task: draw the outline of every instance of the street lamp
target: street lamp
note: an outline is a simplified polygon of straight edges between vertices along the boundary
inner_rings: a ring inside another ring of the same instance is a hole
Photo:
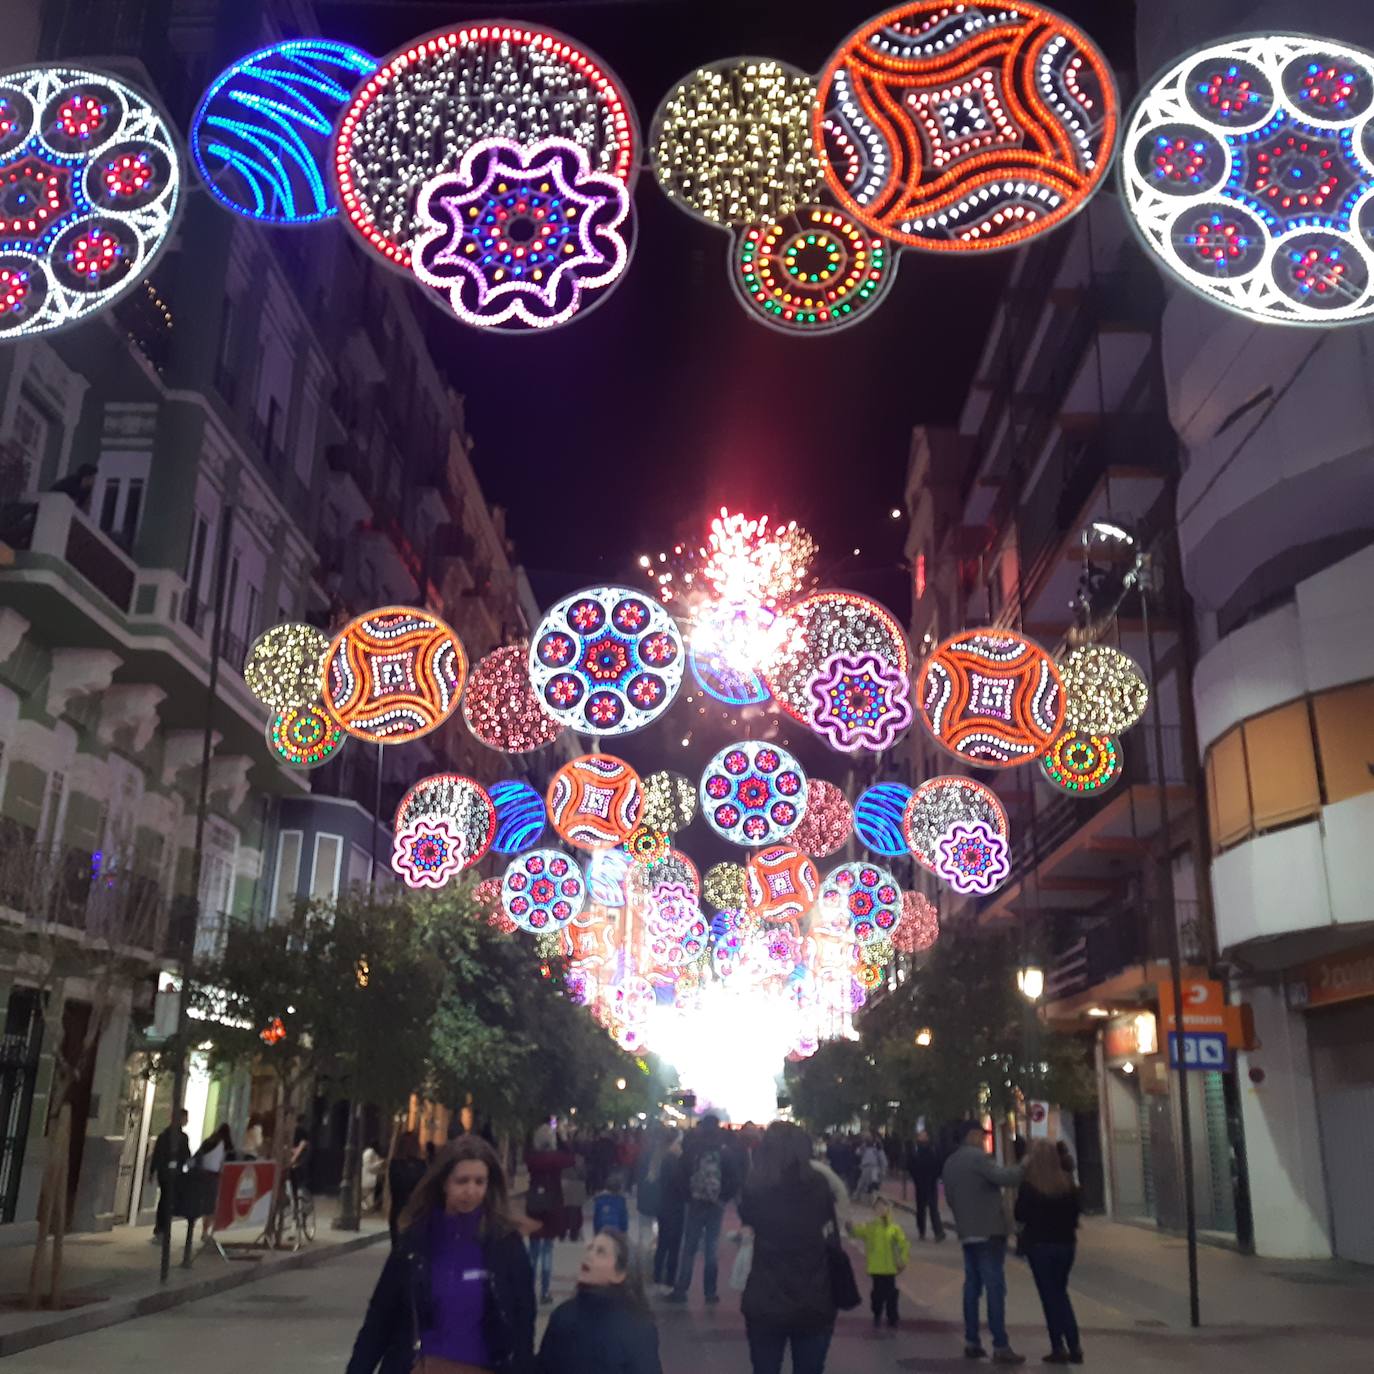
[[[932,1030],[928,1027],[924,1027],[917,1031],[915,1038],[915,1044],[921,1048],[929,1047],[933,1041],[933,1035]]]
[[[616,1086],[618,1090],[623,1091],[626,1089],[627,1085],[626,1079],[622,1078],[616,1079]]]
[[[1045,985],[1045,975],[1043,969],[1035,965],[1027,965],[1017,971],[1016,977],[1018,989],[1027,1000],[1033,1003],[1038,1001],[1043,996]]]

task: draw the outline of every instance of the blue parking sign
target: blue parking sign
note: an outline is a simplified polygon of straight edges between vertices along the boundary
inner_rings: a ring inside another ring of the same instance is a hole
[[[1177,1068],[1179,1063],[1179,1039],[1183,1041],[1183,1065],[1185,1070],[1224,1071],[1230,1068],[1230,1047],[1226,1034],[1215,1032],[1190,1032],[1180,1035],[1176,1032],[1170,1032],[1168,1037],[1169,1043],[1170,1067]]]

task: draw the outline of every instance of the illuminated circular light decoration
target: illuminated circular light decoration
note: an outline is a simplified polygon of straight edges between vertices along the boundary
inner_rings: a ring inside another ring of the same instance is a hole
[[[609,755],[596,754],[582,756],[562,766],[553,776],[547,792],[548,812],[555,829],[563,839],[579,848],[590,849],[610,848],[622,844],[639,823],[643,802],[643,786],[636,771],[622,760]]]
[[[508,645],[492,651],[474,665],[463,697],[462,708],[465,721],[473,734],[481,743],[505,753],[521,753],[533,751],[553,742],[563,733],[563,727],[544,710],[530,683],[527,652],[522,646]]]
[[[726,912],[743,908],[746,899],[747,877],[745,868],[739,864],[723,861],[711,866],[705,873],[703,890],[706,901],[718,911]]]
[[[423,185],[457,169],[473,146],[494,137],[528,147],[552,139],[567,140],[585,150],[592,171],[608,173],[631,188],[637,171],[639,141],[633,109],[619,82],[602,61],[555,31],[492,22],[427,34],[389,55],[358,93],[340,121],[334,148],[334,167],[346,224],[383,260],[409,273],[413,241],[422,228],[418,201]]]
[[[625,907],[627,902],[627,884],[636,863],[621,849],[603,849],[592,853],[588,860],[586,873],[591,901],[595,906],[616,910]]]
[[[958,634],[938,645],[926,660],[916,688],[925,724],[938,744],[965,761],[984,767],[1011,767],[1031,762],[1047,749],[1064,725],[1064,694],[1058,670],[1044,650],[1028,639],[997,629],[979,629]]]
[[[819,888],[819,874],[814,862],[803,853],[789,845],[769,845],[752,854],[747,862],[748,900],[751,908],[768,922],[798,921],[809,909],[816,899]]]
[[[277,760],[290,767],[301,769],[313,769],[326,763],[338,753],[346,742],[347,736],[324,710],[322,704],[317,701],[303,705],[287,707],[272,717],[266,728],[267,742]]]
[[[704,770],[699,790],[703,815],[718,833],[733,843],[752,846],[774,843],[794,832],[803,817],[807,782],[804,772],[789,752],[773,745],[749,739],[726,747],[717,753]]]
[[[688,213],[714,226],[744,226],[782,215],[814,200],[821,185],[821,172],[813,150],[810,117],[816,94],[814,78],[784,63],[760,58],[733,58],[703,66],[677,83],[657,108],[650,134],[650,161],[662,192]]]
[[[1109,789],[1120,779],[1124,762],[1119,741],[1111,735],[1081,733],[1071,729],[1063,733],[1040,760],[1041,767],[1047,780],[1059,790],[1074,795],[1096,795]]]
[[[899,624],[885,608],[870,599],[845,591],[818,591],[789,606],[783,617],[791,631],[763,669],[765,679],[781,709],[800,722],[810,725],[814,706],[809,690],[812,679],[836,653],[871,653],[891,664],[904,675],[909,671],[908,646]]]
[[[930,871],[936,871],[938,841],[954,823],[962,821],[982,821],[1004,838],[1009,834],[1008,816],[1000,800],[990,788],[975,779],[958,776],[945,776],[928,780],[917,787],[908,802],[903,815],[902,830],[906,845],[918,863]]]
[[[935,873],[961,893],[987,895],[1002,885],[1010,873],[1008,840],[983,821],[976,820],[967,822],[956,822],[937,842]]]
[[[463,844],[450,822],[444,819],[419,819],[395,834],[391,865],[410,888],[441,888],[465,867]]]
[[[833,915],[843,914],[848,919],[852,936],[859,945],[866,945],[896,929],[902,915],[902,892],[892,875],[886,870],[872,863],[859,862],[839,865],[826,874],[821,886],[820,903]]]
[[[1374,185],[1370,114],[1374,103],[1374,54],[1322,38],[1267,35],[1233,38],[1198,49],[1174,63],[1144,89],[1127,120],[1120,175],[1129,216],[1149,249],[1182,283],[1216,303],[1264,322],[1322,326],[1364,320],[1374,311],[1371,189]]]
[[[741,671],[730,666],[721,655],[690,648],[688,656],[689,668],[698,687],[716,700],[731,706],[763,705],[769,698],[768,688],[760,674],[751,670]]]
[[[496,828],[491,847],[498,853],[509,855],[521,852],[535,845],[543,834],[547,820],[544,800],[530,784],[521,780],[507,779],[493,783],[487,790],[495,812]]]
[[[629,734],[656,719],[671,703],[681,684],[685,657],[681,634],[668,612],[643,594],[627,587],[595,587],[564,599],[549,611],[539,625],[530,650],[529,667],[531,682],[546,710],[567,727],[594,736]]]
[[[260,222],[281,225],[307,224],[331,217],[338,212],[329,164],[335,122],[361,80],[376,69],[377,60],[353,46],[320,38],[303,38],[271,45],[250,54],[223,71],[206,90],[192,119],[189,140],[194,163],[207,189],[226,208]]]
[[[837,207],[820,204],[800,206],[795,212],[736,230],[729,260],[730,283],[745,310],[765,324],[784,333],[830,334],[858,322],[884,299],[895,280],[897,260],[889,245]]]
[[[667,834],[640,822],[623,841],[624,852],[641,865],[651,867],[663,859],[669,849],[669,840]]]
[[[806,807],[802,821],[791,837],[792,844],[805,853],[817,858],[829,855],[842,847],[854,831],[854,812],[844,792],[834,784],[822,779],[812,778],[808,781]]]
[[[283,623],[269,628],[254,641],[245,659],[243,674],[246,687],[264,705],[277,712],[319,701],[324,660],[330,645],[329,637],[313,626],[301,623]]]
[[[909,850],[903,834],[903,816],[914,791],[910,787],[896,783],[879,783],[860,794],[853,807],[854,829],[865,846],[877,854],[888,857],[904,856]]]
[[[325,703],[331,714],[348,733],[379,744],[403,743],[429,733],[445,721],[458,705],[467,669],[466,654],[455,632],[437,617],[412,607],[387,607],[368,612],[348,624],[329,646],[323,671]]]
[[[521,929],[537,934],[560,930],[581,913],[586,903],[586,883],[578,864],[567,855],[558,850],[540,849],[515,857],[507,867],[502,882],[502,906],[506,913]]]
[[[913,718],[909,677],[891,661],[870,652],[834,654],[824,662],[809,686],[812,703],[810,726],[836,749],[847,753],[862,750],[880,752],[891,748],[910,726]]]
[[[458,774],[444,773],[424,778],[409,789],[399,802],[393,828],[399,834],[427,820],[442,820],[448,824],[460,847],[457,857],[462,868],[470,867],[483,857],[497,836],[498,816],[492,798],[482,786],[470,778]]]
[[[116,302],[147,274],[169,237],[180,195],[180,164],[167,120],[146,97],[110,75],[66,66],[20,68],[0,74],[0,340],[28,337],[76,325]]]
[[[1117,133],[1118,101],[1110,69],[1091,39],[1062,16],[1037,4],[951,3],[946,0],[915,0],[885,12],[857,29],[828,61],[819,79],[820,98],[813,112],[813,134],[827,182],[842,204],[864,225],[898,243],[935,251],[985,251],[1012,247],[1061,223],[1079,210],[1098,189],[1110,164]]]
[[[593,171],[585,149],[568,139],[550,139],[528,147],[504,138],[487,138],[469,147],[457,168],[423,184],[418,205],[420,231],[412,243],[412,266],[417,279],[444,295],[454,314],[466,325],[510,331],[552,328],[597,306],[622,278],[634,247],[631,195],[626,183],[610,173]]]
[[[696,788],[689,779],[680,774],[662,769],[644,778],[644,799],[641,817],[644,824],[667,834],[674,834],[688,826],[696,815],[697,801]]]
[[[1065,699],[1065,724],[1067,728],[1090,734],[1121,734],[1139,721],[1148,704],[1149,688],[1138,665],[1128,654],[1110,646],[1092,643],[1073,649],[1059,666]]]
[[[938,909],[924,893],[912,891],[903,892],[902,907],[902,918],[892,937],[894,949],[898,952],[910,954],[924,951],[935,944],[939,936]]]

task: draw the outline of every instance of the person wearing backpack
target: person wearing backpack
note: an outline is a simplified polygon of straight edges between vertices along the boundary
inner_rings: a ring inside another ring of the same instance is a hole
[[[687,1203],[682,1250],[676,1284],[666,1300],[681,1303],[687,1302],[698,1246],[703,1251],[703,1284],[705,1300],[709,1304],[718,1303],[718,1247],[725,1205],[733,1199],[738,1186],[738,1170],[734,1156],[717,1117],[708,1113],[688,1136],[684,1146],[682,1172],[687,1184]]]

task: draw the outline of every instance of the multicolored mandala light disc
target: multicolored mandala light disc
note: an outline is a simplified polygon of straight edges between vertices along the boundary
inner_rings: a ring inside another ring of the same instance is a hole
[[[814,862],[799,850],[789,845],[768,845],[751,855],[747,862],[748,900],[751,908],[769,922],[798,921],[808,911],[816,899],[819,888],[819,874]]]
[[[847,753],[862,750],[881,752],[891,748],[912,723],[911,686],[905,671],[873,652],[837,653],[825,661],[809,684],[812,701],[811,727],[835,748]]]
[[[790,753],[774,745],[748,739],[719,751],[703,771],[700,789],[702,812],[714,830],[732,843],[753,846],[774,843],[793,833],[804,815],[807,777]]]
[[[398,805],[393,827],[398,835],[423,821],[442,820],[448,823],[458,845],[457,859],[461,868],[470,867],[483,857],[497,836],[498,818],[492,799],[484,788],[472,779],[459,774],[445,773],[426,777],[409,789]]]
[[[634,238],[631,194],[625,182],[608,172],[593,171],[585,148],[567,139],[547,139],[531,146],[495,136],[471,145],[456,168],[424,182],[418,204],[420,231],[411,245],[414,276],[441,294],[460,321],[474,327],[517,332],[555,327],[589,311],[604,299],[622,278],[631,256]]]
[[[643,786],[636,771],[624,761],[611,755],[596,754],[582,756],[560,767],[551,780],[547,795],[548,812],[555,829],[563,839],[577,847],[591,850],[614,847],[623,843],[639,823],[643,804]]]
[[[623,851],[642,866],[651,867],[663,859],[669,849],[669,838],[665,833],[641,822],[630,833],[623,842]]]
[[[371,611],[349,623],[330,645],[324,667],[324,695],[326,706],[341,726],[352,735],[379,744],[403,743],[429,733],[445,721],[458,705],[468,667],[463,647],[455,632],[438,617],[411,607],[387,607]]]
[[[829,186],[842,205],[872,230],[902,244],[937,251],[977,251],[1010,247],[1049,230],[1082,208],[1099,187],[1111,162],[1117,133],[1118,103],[1111,72],[1098,49],[1079,28],[1043,5],[910,0],[861,25],[840,47],[822,70],[812,132]]]
[[[913,789],[898,783],[879,783],[865,790],[853,804],[854,829],[865,846],[874,852],[887,857],[896,857],[906,854],[908,850],[902,827],[906,808],[913,794]]]
[[[782,710],[803,724],[811,725],[814,704],[810,692],[811,683],[830,658],[839,653],[871,653],[893,665],[904,676],[909,670],[908,646],[899,623],[884,607],[868,598],[844,591],[817,591],[789,606],[782,617],[792,627],[779,650],[764,667],[764,678]]]
[[[586,885],[581,869],[571,857],[557,850],[539,849],[517,856],[507,866],[502,883],[502,905],[508,916],[522,929],[537,934],[561,929],[581,913],[586,903]]]
[[[421,818],[397,832],[394,839],[392,867],[411,888],[441,888],[465,867],[462,842],[450,823],[446,819]]]
[[[484,23],[427,34],[389,55],[357,94],[339,123],[333,159],[345,223],[384,261],[409,273],[412,245],[421,227],[418,201],[422,185],[457,168],[469,149],[486,138],[504,138],[526,146],[551,138],[568,140],[586,150],[592,168],[632,186],[638,165],[638,138],[633,109],[619,82],[603,62],[559,33],[500,23]]]
[[[527,753],[553,742],[563,733],[563,726],[545,711],[530,682],[527,650],[519,645],[501,646],[483,657],[472,669],[462,703],[464,719],[474,736],[483,744],[505,753]]]
[[[939,936],[938,911],[934,904],[923,892],[905,891],[903,896],[901,921],[892,936],[894,949],[898,952],[910,954],[924,951],[935,944]]]
[[[830,334],[858,322],[883,300],[895,280],[897,260],[887,244],[834,205],[806,205],[791,214],[736,230],[729,262],[731,287],[745,309],[765,324],[784,333]]]
[[[376,59],[349,45],[320,38],[301,38],[278,43],[249,54],[222,72],[207,89],[192,119],[189,142],[195,165],[206,188],[225,208],[263,223],[289,225],[317,222],[338,213],[329,163],[335,121],[360,81],[377,68]]]
[[[516,854],[535,845],[544,832],[547,818],[544,799],[529,783],[512,778],[494,782],[487,790],[495,811],[496,827],[492,847],[498,854]]]
[[[1058,670],[1046,652],[1031,640],[998,629],[978,629],[957,634],[938,645],[926,660],[916,688],[926,726],[939,745],[964,760],[983,767],[1011,767],[1031,762],[1047,749],[1064,725],[1065,698]]]
[[[1111,788],[1121,777],[1124,762],[1120,742],[1111,735],[1086,734],[1070,729],[1063,733],[1040,760],[1041,767],[1047,780],[1059,790],[1077,796],[1097,795]]]
[[[1149,249],[1169,272],[1194,291],[1223,306],[1263,322],[1326,326],[1363,320],[1374,314],[1374,218],[1369,193],[1374,184],[1374,54],[1323,38],[1269,34],[1226,39],[1195,51],[1171,65],[1142,91],[1127,121],[1120,172],[1129,216]]]
[[[681,633],[668,613],[644,594],[623,586],[591,588],[560,601],[543,617],[531,645],[529,667],[531,681],[546,710],[567,727],[596,737],[633,732],[656,719],[671,703],[682,682],[685,655]]]
[[[23,338],[76,325],[111,305],[144,278],[168,240],[180,197],[180,164],[167,120],[144,96],[111,75],[77,68],[34,66],[0,73],[0,340]]]
[[[959,892],[987,895],[999,888],[1010,873],[1009,846],[1007,840],[983,820],[955,822],[937,842],[934,872]]]
[[[789,212],[814,199],[820,188],[821,174],[812,145],[810,112],[816,96],[813,78],[797,69],[770,59],[734,58],[708,64],[681,80],[664,98],[656,112],[649,139],[651,164],[661,190],[687,213],[716,226],[746,225]]]
[[[257,699],[270,709],[278,712],[319,701],[324,660],[330,646],[329,636],[310,624],[287,622],[273,626],[258,636],[248,650],[243,667],[244,683]]]
[[[696,813],[697,805],[697,794],[695,785],[683,775],[662,769],[644,778],[644,803],[641,818],[644,824],[667,834],[674,834],[690,825]]]
[[[706,871],[703,890],[706,901],[719,911],[738,911],[746,903],[747,875],[744,867],[735,863],[724,861],[713,865]]]
[[[806,808],[802,821],[790,838],[795,847],[814,858],[824,857],[840,849],[854,832],[854,812],[844,792],[834,784],[822,779],[812,778],[808,780]]]
[[[990,788],[975,779],[959,776],[945,776],[928,780],[917,787],[908,802],[903,816],[902,829],[906,845],[918,863],[930,871],[936,871],[938,841],[954,823],[962,821],[981,820],[1005,839],[1009,834],[1008,816],[1000,800]]]
[[[843,913],[847,916],[854,941],[864,946],[896,929],[902,915],[902,892],[890,872],[874,864],[858,862],[839,865],[826,874],[821,886],[820,903],[833,914]]]
[[[313,769],[327,762],[341,750],[348,738],[318,702],[289,707],[273,716],[266,726],[266,740],[277,760],[290,767],[301,769]]]
[[[1123,733],[1139,721],[1148,704],[1149,689],[1139,665],[1129,655],[1109,645],[1089,644],[1073,649],[1059,666],[1065,699],[1065,727],[1085,733],[1102,735]]]

